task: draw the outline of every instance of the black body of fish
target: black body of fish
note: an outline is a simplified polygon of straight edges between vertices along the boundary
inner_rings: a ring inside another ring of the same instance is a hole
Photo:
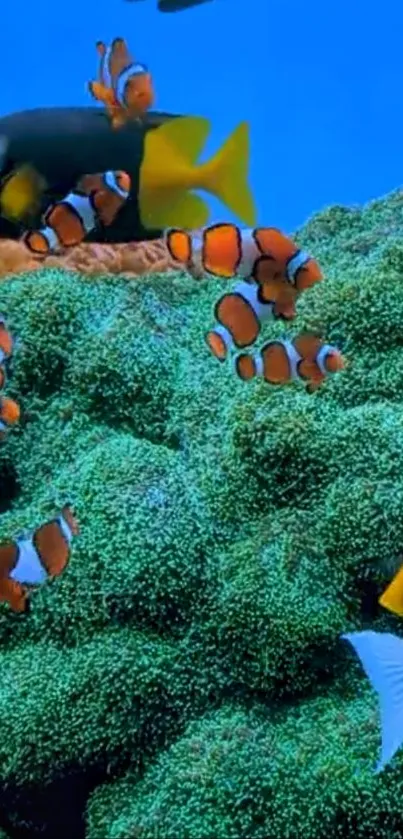
[[[76,185],[81,176],[111,170],[123,170],[131,176],[131,192],[128,200],[109,227],[99,226],[87,236],[85,241],[105,243],[114,243],[145,240],[159,237],[163,231],[145,229],[140,221],[138,201],[139,175],[143,157],[144,139],[147,132],[180,115],[156,112],[149,112],[141,123],[132,121],[120,129],[112,129],[108,117],[100,107],[55,107],[22,111],[0,118],[0,136],[7,139],[8,145],[0,177],[5,177],[19,165],[29,163],[45,178],[48,187],[43,196],[40,211],[29,222],[29,229],[36,229],[42,225],[41,214],[55,201],[63,199]],[[28,225],[15,224],[0,216],[0,238],[19,238]]]
[[[175,12],[180,11],[200,5],[206,2],[210,2],[212,0],[158,0],[158,10],[162,12]],[[129,2],[134,2],[134,0],[126,0]]]
[[[159,11],[164,12],[175,12],[180,11],[197,6],[209,1],[210,0],[158,0],[158,7]]]

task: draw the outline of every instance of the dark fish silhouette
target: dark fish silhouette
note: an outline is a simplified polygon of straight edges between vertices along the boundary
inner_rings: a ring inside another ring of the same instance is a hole
[[[207,2],[211,2],[211,0],[158,0],[157,6],[159,11],[164,12],[177,12],[200,5]],[[138,2],[138,0],[125,0],[128,2]]]

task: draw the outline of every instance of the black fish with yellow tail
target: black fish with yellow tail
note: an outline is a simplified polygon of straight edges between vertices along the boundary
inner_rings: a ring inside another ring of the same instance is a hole
[[[247,123],[241,123],[212,158],[202,163],[197,162],[210,132],[210,121],[201,117],[183,117],[169,113],[148,112],[141,123],[137,121],[128,122],[118,130],[113,129],[106,113],[99,108],[47,108],[25,111],[0,118],[0,137],[4,146],[0,188],[0,238],[18,238],[28,230],[41,230],[43,218],[49,208],[76,190],[78,182],[86,175],[118,171],[126,172],[131,184],[129,197],[109,226],[101,224],[87,234],[84,241],[117,243],[161,237],[166,227],[174,226],[192,229],[205,226],[209,218],[208,204],[192,190],[200,190],[217,197],[247,226],[255,224],[255,205],[248,183],[249,153],[249,128]],[[26,202],[21,185],[21,171],[24,176]],[[13,212],[13,199],[18,205],[18,213]],[[13,178],[18,186],[13,194]]]

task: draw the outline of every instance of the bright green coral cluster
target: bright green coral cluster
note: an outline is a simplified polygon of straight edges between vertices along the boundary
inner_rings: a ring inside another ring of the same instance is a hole
[[[403,539],[403,194],[398,193],[361,211],[333,208],[313,218],[296,238],[322,265],[326,279],[303,296],[289,334],[313,327],[343,351],[349,365],[312,396],[296,385],[273,390],[263,382],[243,383],[211,357],[204,340],[221,282],[197,283],[185,275],[165,275],[131,281],[104,277],[91,279],[52,270],[2,281],[0,304],[18,341],[9,393],[20,401],[24,418],[0,451],[1,539],[39,524],[69,499],[75,504],[81,527],[66,574],[34,595],[30,615],[15,617],[4,603],[0,610],[1,685],[0,798],[9,829],[28,825],[29,837],[39,835],[44,823],[58,830],[71,817],[71,799],[86,812],[82,827],[73,831],[77,839],[239,839],[325,839],[329,836],[398,839],[403,825],[401,759],[379,777],[372,774],[379,744],[376,702],[362,672],[338,635],[363,625],[399,627],[397,621],[380,616],[376,598],[399,565]],[[285,332],[284,324],[270,323],[261,339]],[[53,803],[56,788],[61,802],[56,827]]]

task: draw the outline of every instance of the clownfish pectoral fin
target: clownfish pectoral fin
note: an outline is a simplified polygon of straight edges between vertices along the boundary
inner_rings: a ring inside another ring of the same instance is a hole
[[[185,266],[190,263],[192,256],[192,239],[190,233],[182,229],[173,227],[175,228],[168,228],[164,234],[165,243],[171,258]]]
[[[228,352],[232,345],[232,338],[228,331],[219,329],[213,329],[206,333],[205,338],[207,345],[212,353],[220,362],[224,362],[227,357]]]
[[[27,612],[29,607],[28,592],[24,586],[14,580],[8,578],[4,579],[0,579],[0,601],[8,602],[11,608],[14,612],[21,613]]]
[[[403,743],[403,639],[389,633],[380,633],[370,630],[344,634],[340,637],[351,644],[359,658],[366,674],[373,688],[379,694],[382,741],[381,756],[375,769],[376,773],[380,773],[392,759]]]
[[[254,378],[257,374],[257,370],[255,357],[246,353],[239,353],[235,358],[234,363],[235,371],[237,375],[240,379],[244,381],[248,381]]]
[[[100,102],[106,106],[110,107],[115,104],[115,100],[113,92],[105,86],[98,82],[94,81],[90,81],[88,84],[88,88],[90,93],[95,100]]]
[[[389,585],[380,597],[378,602],[386,609],[399,616],[403,617],[403,567],[401,567]]]
[[[141,221],[145,228],[164,228],[169,227],[194,229],[205,226],[209,216],[209,210],[203,199],[199,196],[189,192],[162,192],[156,191],[144,198],[141,207]]]
[[[275,317],[284,320],[293,320],[296,316],[295,301],[286,299],[283,300],[280,295],[280,299],[275,301],[274,306],[273,313]]]

